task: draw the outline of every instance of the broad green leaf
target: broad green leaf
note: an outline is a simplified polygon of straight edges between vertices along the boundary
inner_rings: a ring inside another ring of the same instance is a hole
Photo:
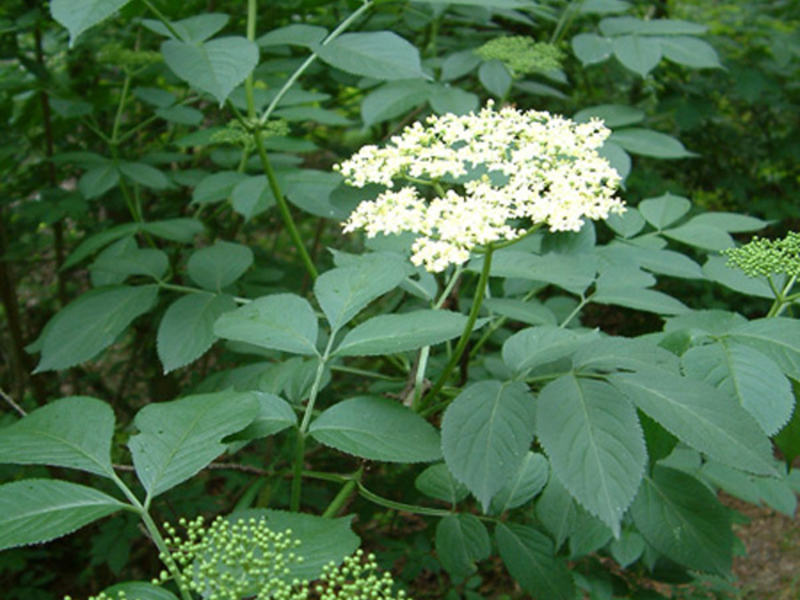
[[[119,171],[111,162],[107,162],[86,171],[81,177],[78,183],[78,187],[82,194],[88,199],[98,198],[117,185],[120,180],[120,175]]]
[[[129,0],[52,0],[50,4],[50,10],[54,19],[69,30],[70,36],[70,47],[74,46],[75,41],[83,32],[106,19],[128,4]]]
[[[533,597],[545,600],[574,600],[576,593],[573,577],[564,560],[556,557],[552,542],[548,537],[532,527],[510,523],[497,523],[495,534],[500,555],[507,569],[516,582]]]
[[[304,355],[317,355],[318,321],[313,309],[307,300],[292,294],[280,294],[259,298],[235,311],[222,315],[217,321],[214,327],[214,334],[221,338],[249,343],[258,347],[277,350]]]
[[[439,463],[427,467],[415,480],[415,486],[417,490],[429,497],[444,501],[451,504],[455,504],[466,498],[469,493],[468,488],[453,477],[445,463]]]
[[[646,478],[631,508],[631,513],[637,528],[649,544],[672,560],[693,569],[728,576],[731,568],[734,538],[728,513],[710,490],[694,478],[680,471],[663,467],[656,467],[652,478]]]
[[[169,91],[158,88],[146,87],[137,87],[132,90],[133,95],[142,101],[158,108],[166,108],[174,105],[177,101],[177,97]]]
[[[162,587],[153,584],[149,582],[139,581],[132,581],[128,582],[120,583],[107,588],[103,591],[110,599],[117,600],[120,594],[124,593],[126,598],[133,600],[178,600],[177,596]]]
[[[221,106],[234,89],[243,82],[258,64],[259,52],[255,43],[242,37],[224,37],[201,43],[190,43],[174,40],[166,40],[161,47],[161,51],[167,64],[174,73],[196,90],[208,93],[215,97]]]
[[[474,6],[497,9],[528,9],[536,8],[538,5],[530,0],[414,0],[422,3],[432,5],[451,5]]]
[[[645,540],[638,532],[624,528],[619,539],[613,540],[609,547],[609,551],[616,562],[623,568],[627,568],[639,559],[645,551]]]
[[[383,253],[369,254],[355,266],[336,268],[320,275],[315,282],[314,287],[315,295],[333,331],[338,331],[370,303],[380,296],[396,288],[408,275],[404,260],[398,255]]]
[[[463,50],[447,55],[441,66],[440,81],[446,82],[461,78],[473,70],[481,64],[482,60],[473,50]]]
[[[684,329],[693,330],[697,330],[709,333],[715,336],[721,336],[726,334],[736,327],[749,322],[744,317],[737,313],[720,310],[698,310],[687,314],[665,319],[664,331],[667,332],[679,331]]]
[[[659,41],[648,37],[641,37],[637,35],[625,35],[613,38],[612,45],[614,55],[623,66],[644,78],[658,65],[662,56],[662,49]]]
[[[187,267],[188,273],[192,280],[201,287],[213,292],[220,292],[226,287],[237,281],[253,263],[253,253],[248,247],[235,243],[220,241],[213,245],[195,251],[189,258]]]
[[[441,458],[440,440],[437,430],[420,416],[397,401],[377,396],[360,396],[340,402],[324,411],[311,425],[309,432],[317,441],[346,453],[370,460],[401,463],[430,462]]]
[[[302,542],[293,551],[303,558],[302,562],[291,564],[284,580],[290,582],[295,579],[312,581],[319,578],[325,566],[331,562],[339,565],[345,557],[351,555],[357,550],[360,544],[359,538],[351,531],[350,524],[353,516],[333,519],[308,514],[294,513],[278,510],[253,509],[237,512],[229,515],[228,519],[234,521],[240,518],[247,520],[252,517],[266,520],[271,531],[282,532],[291,529],[291,538]]]
[[[709,43],[694,37],[684,36],[658,38],[664,57],[673,62],[692,68],[722,68],[717,52]]]
[[[556,548],[560,548],[567,539],[573,534],[577,521],[578,507],[572,497],[560,481],[551,474],[548,483],[536,504],[536,515],[538,519],[556,541]]]
[[[332,66],[356,75],[382,80],[427,78],[421,67],[419,52],[411,43],[392,32],[386,31],[347,33],[340,36],[331,42],[317,49],[317,53],[321,59]]]
[[[268,183],[266,176],[257,176],[249,177],[236,184],[231,191],[230,196],[231,204],[234,210],[248,220],[264,212],[276,203],[274,195]]]
[[[637,207],[642,216],[656,229],[661,230],[675,223],[688,213],[691,208],[691,201],[686,198],[667,193],[662,196],[655,198],[649,198],[641,201]]]
[[[612,36],[632,34],[637,34],[653,36],[666,35],[698,35],[706,32],[707,28],[703,25],[680,20],[668,19],[640,19],[628,16],[604,18],[598,26],[604,35]]]
[[[218,393],[190,396],[170,402],[149,404],[137,413],[134,423],[139,433],[130,438],[129,444],[136,472],[147,493],[148,500],[174,487],[196,474],[225,450],[225,445],[220,442],[223,438],[241,430],[251,423],[257,414],[258,408],[254,394],[227,391]]]
[[[620,287],[600,291],[591,296],[591,302],[601,304],[610,304],[659,314],[670,315],[682,314],[690,310],[682,302],[664,293],[653,290],[641,288],[630,288]]]
[[[666,229],[660,233],[666,237],[689,245],[707,250],[715,251],[719,251],[734,246],[733,238],[725,231],[712,226],[697,224],[692,220],[687,223],[674,228]]]
[[[180,40],[191,43],[202,43],[223,29],[229,20],[229,16],[222,13],[207,13],[200,14],[176,21],[171,22],[172,29],[178,34]],[[172,39],[176,39],[172,32],[160,21],[147,19],[143,21],[145,27],[156,33]]]
[[[512,479],[524,460],[533,438],[533,400],[527,391],[527,387],[520,383],[504,384],[498,381],[484,381],[469,386],[460,393],[446,409],[442,423],[442,448],[447,466],[455,477],[466,485],[483,506],[484,511],[488,510],[491,499]]]
[[[702,268],[704,276],[711,281],[719,283],[731,289],[747,295],[774,300],[775,296],[766,277],[761,276],[756,278],[750,277],[739,269],[728,265],[725,257],[711,255]]]
[[[738,233],[754,231],[762,229],[768,226],[769,222],[747,215],[733,213],[713,212],[704,212],[692,218],[691,222],[699,225],[701,224],[721,229],[730,233]]]
[[[227,199],[232,193],[237,185],[249,179],[248,176],[242,173],[231,171],[223,171],[209,175],[200,181],[193,191],[192,198],[192,204],[205,204],[218,202]]]
[[[343,180],[341,174],[311,169],[295,170],[287,175],[282,180],[284,192],[289,201],[310,214],[324,218],[342,221],[348,216],[349,211],[343,211],[331,203],[331,194],[341,185]]]
[[[524,301],[510,298],[488,298],[484,300],[484,306],[490,311],[519,322],[531,325],[557,325],[556,318],[552,311],[539,302],[535,300]]]
[[[479,80],[485,89],[498,98],[505,98],[511,87],[513,80],[512,76],[506,67],[501,61],[493,59],[482,63],[478,70],[478,76]]]
[[[370,127],[376,124],[398,117],[423,104],[430,99],[431,87],[425,80],[415,79],[387,83],[375,89],[365,96],[360,107],[361,117],[364,122],[365,127]]]
[[[276,110],[272,113],[274,117],[284,119],[288,121],[295,121],[304,122],[308,121],[326,125],[347,126],[352,125],[353,121],[335,111],[312,106],[299,106],[295,107],[289,107]]]
[[[171,184],[169,178],[160,170],[150,165],[139,162],[120,161],[118,164],[119,171],[127,178],[150,189],[161,190],[168,188]]]
[[[714,461],[706,461],[702,466],[699,472],[702,478],[710,482],[715,486],[736,497],[746,502],[753,504],[760,504],[760,496],[758,488],[755,482],[755,477],[743,472]]]
[[[610,58],[614,50],[612,40],[593,33],[580,33],[572,38],[571,44],[574,53],[584,66],[602,62]]]
[[[580,12],[587,14],[605,14],[626,12],[630,9],[630,5],[627,1],[621,0],[584,0],[580,7]]]
[[[680,359],[672,353],[646,340],[639,338],[603,337],[581,345],[573,356],[573,365],[576,370],[590,369],[601,373],[620,370],[633,371],[655,367],[669,371],[677,375],[680,373]]]
[[[213,330],[214,324],[221,315],[236,309],[236,305],[231,296],[200,293],[185,295],[172,303],[166,311],[159,326],[157,336],[157,353],[166,373],[187,365],[201,357],[217,339]]]
[[[370,356],[384,354],[394,354],[437,344],[458,337],[463,331],[467,323],[467,317],[455,312],[443,310],[419,310],[401,314],[378,315],[360,324],[348,332],[334,352],[339,356]]]
[[[585,290],[594,280],[596,272],[595,257],[591,255],[574,256],[551,253],[541,256],[535,255],[527,252],[512,250],[503,250],[494,256],[491,269],[491,276],[510,278],[519,278],[550,283],[573,293],[579,294]],[[470,269],[479,270],[482,265],[482,258],[470,262]]]
[[[68,257],[61,269],[67,269],[79,263],[92,254],[113,242],[122,238],[133,235],[140,230],[140,226],[138,223],[126,223],[121,225],[115,226],[86,238]]]
[[[536,417],[538,438],[547,453],[555,475],[579,503],[609,526],[616,537],[619,536],[621,518],[635,496],[641,481],[647,459],[643,434],[634,408],[628,400],[606,382],[590,379],[580,379],[570,375],[562,377],[546,386],[539,395]]]
[[[730,332],[731,339],[760,351],[778,365],[783,373],[796,380],[800,381],[800,321],[783,317],[756,319],[737,327]]]
[[[113,411],[108,404],[94,398],[82,396],[74,396],[57,400],[37,409],[15,423],[0,430],[0,463],[49,465],[77,469],[107,477],[113,476],[114,472],[111,463],[110,452],[115,420]]]
[[[682,356],[685,375],[707,382],[731,399],[736,399],[751,415],[766,433],[771,436],[778,432],[789,420],[794,408],[794,398],[790,383],[775,363],[761,352],[753,348],[734,342],[729,343],[723,342],[692,348]]]
[[[321,44],[328,34],[328,30],[322,27],[309,25],[300,23],[297,23],[275,29],[260,37],[256,41],[259,46],[264,47],[286,45],[293,45],[302,46],[313,49]]]
[[[517,472],[514,476],[493,498],[491,504],[491,512],[496,515],[526,504],[543,490],[549,478],[549,463],[543,455],[529,451],[526,455]]]
[[[592,118],[600,118],[608,128],[622,127],[638,123],[644,120],[645,116],[645,112],[638,108],[630,106],[617,104],[604,104],[587,108],[580,111],[573,116],[573,120],[577,122],[587,122]]]
[[[153,285],[133,287],[123,286],[96,289],[84,294],[57,313],[48,323],[42,339],[41,360],[35,372],[65,369],[89,360],[113,343],[135,318],[149,311],[156,302],[159,286]]]
[[[645,248],[630,246],[632,252],[634,252],[640,266],[645,269],[654,273],[687,279],[702,279],[703,275],[701,267],[686,255],[670,250]]]
[[[644,370],[634,373],[617,373],[609,376],[609,381],[624,394],[639,408],[686,444],[714,459],[733,467],[756,474],[775,475],[769,440],[752,417],[739,405],[723,395],[710,385],[699,381],[678,376],[659,369]]]
[[[197,126],[201,124],[204,116],[202,112],[194,108],[186,106],[173,106],[165,108],[160,108],[155,111],[156,115],[169,122],[182,125]],[[149,187],[153,187],[153,184],[158,180],[151,180]],[[166,179],[167,187],[169,184],[169,180]],[[144,185],[148,184],[140,181]]]
[[[608,139],[616,143],[630,153],[664,159],[675,159],[695,156],[695,154],[688,151],[678,139],[660,132],[641,128],[627,128],[614,131]]]
[[[482,522],[473,515],[466,513],[450,515],[444,518],[437,524],[435,540],[437,556],[445,569],[454,582],[460,582],[477,571],[475,562],[488,558],[491,551],[491,544],[488,532]]]
[[[113,247],[109,247],[88,267],[92,273],[93,283],[97,284],[96,275],[101,272],[120,276],[120,283],[129,276],[140,275],[150,277],[156,280],[162,280],[169,267],[169,258],[165,252],[151,248],[139,249],[133,244],[129,247],[120,247],[120,252],[109,252]]]
[[[258,402],[258,412],[253,422],[244,429],[225,440],[229,442],[238,441],[248,441],[273,435],[290,427],[297,425],[297,417],[291,405],[280,397],[265,392],[253,392]]]
[[[24,545],[39,544],[68,534],[98,519],[131,506],[94,489],[65,481],[32,479],[0,485],[0,550]]]
[[[183,243],[189,243],[193,241],[196,235],[203,233],[204,227],[202,222],[192,218],[177,218],[159,221],[144,223],[142,229],[154,236],[171,241]]]
[[[525,329],[508,338],[502,347],[502,356],[505,363],[511,370],[521,376],[531,369],[536,367],[562,358],[574,352],[582,346],[598,337],[597,332],[587,332],[581,333],[551,325],[545,325]]]
[[[784,460],[787,465],[791,465],[797,456],[800,456],[800,410],[796,404],[792,417],[788,424],[774,437],[774,442],[780,449],[784,457]],[[791,381],[795,398],[800,397],[800,384],[795,380]]]
[[[477,95],[457,87],[453,87],[448,85],[434,84],[429,98],[429,102],[434,111],[440,115],[451,113],[458,115],[465,115],[471,112],[476,112],[479,108],[480,100]]]
[[[638,209],[635,207],[628,207],[626,211],[621,215],[615,214],[611,214],[606,220],[606,224],[615,232],[624,238],[631,238],[641,231],[645,225],[645,221]]]
[[[612,168],[616,170],[620,177],[624,180],[630,173],[632,166],[632,160],[629,154],[620,146],[612,141],[606,140],[602,146],[598,150],[599,155],[607,160]]]
[[[578,506],[576,510],[576,518],[573,531],[569,538],[569,557],[573,559],[581,558],[596,552],[606,547],[615,539],[610,528],[605,523],[582,508]]]

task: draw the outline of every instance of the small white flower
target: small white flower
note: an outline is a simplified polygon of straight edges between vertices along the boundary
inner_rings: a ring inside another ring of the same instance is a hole
[[[512,240],[527,232],[508,225],[511,220],[528,220],[533,225],[546,224],[554,231],[578,231],[586,219],[606,219],[610,214],[624,212],[624,203],[614,195],[620,181],[619,175],[597,151],[611,132],[598,119],[579,124],[560,116],[534,111],[521,112],[508,106],[496,112],[490,101],[478,114],[432,116],[424,123],[415,123],[393,137],[385,147],[365,146],[351,158],[336,167],[349,184],[360,187],[372,182],[390,188],[375,199],[362,202],[346,222],[344,232],[364,230],[369,237],[408,231],[419,235],[412,248],[412,262],[434,272],[466,262],[472,249],[496,242]],[[441,193],[426,200],[415,187],[405,186],[393,192],[396,181],[404,181],[419,185],[430,185]],[[461,182],[441,194],[442,184],[454,180]]]

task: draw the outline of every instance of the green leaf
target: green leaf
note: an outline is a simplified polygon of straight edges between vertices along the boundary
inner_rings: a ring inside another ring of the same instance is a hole
[[[248,247],[235,243],[221,241],[211,246],[199,249],[192,254],[187,262],[188,274],[194,282],[205,289],[214,292],[220,292],[226,287],[237,281],[253,263],[253,253]]]
[[[332,66],[356,75],[382,80],[392,80],[422,78],[427,78],[421,66],[419,53],[415,46],[394,33],[387,31],[352,33],[344,34],[316,50],[321,59]]]
[[[674,332],[682,330],[696,330],[712,334],[714,336],[721,336],[728,333],[737,326],[749,322],[744,317],[737,313],[714,309],[712,310],[703,310],[693,311],[685,315],[665,319],[664,332]]]
[[[126,223],[121,225],[115,226],[86,238],[69,256],[64,263],[61,269],[67,269],[79,263],[92,254],[113,242],[122,238],[133,235],[139,231],[140,224],[136,223]]]
[[[490,311],[519,322],[531,325],[556,325],[557,321],[553,312],[548,308],[534,299],[526,301],[510,298],[486,298],[483,305]]]
[[[422,105],[429,99],[431,91],[430,85],[425,80],[415,79],[387,83],[375,89],[365,96],[361,104],[361,117],[366,128],[402,115],[417,107]]]
[[[574,54],[581,62],[585,66],[602,62],[610,58],[613,52],[613,42],[609,38],[603,37],[593,33],[580,33],[572,38],[571,43]]]
[[[551,540],[534,528],[513,523],[497,523],[495,534],[500,555],[510,574],[521,587],[535,598],[545,600],[575,600],[576,590],[572,574],[563,560],[556,558]]]
[[[678,300],[664,293],[654,290],[632,287],[628,288],[620,287],[600,291],[590,297],[592,303],[614,305],[665,315],[673,315],[680,314],[690,311],[688,307]]]
[[[178,598],[171,592],[161,587],[148,582],[140,581],[133,581],[116,584],[103,590],[108,597],[117,600],[119,594],[124,593],[127,598],[138,600],[178,600]]]
[[[59,399],[33,411],[15,423],[0,430],[0,463],[47,465],[78,469],[106,477],[114,475],[110,457],[111,441],[114,431],[114,413],[108,404],[92,397],[76,396]]]
[[[147,232],[154,236],[171,241],[182,243],[191,243],[196,235],[203,233],[204,227],[202,222],[192,218],[177,218],[151,222],[142,224],[142,230]]]
[[[432,5],[451,5],[474,6],[497,9],[532,9],[538,6],[530,0],[414,0],[422,3]]]
[[[431,88],[429,102],[434,111],[440,115],[451,113],[458,115],[465,115],[469,113],[478,111],[480,103],[478,96],[472,93],[453,86],[438,84],[434,84]]]
[[[629,246],[632,252],[635,253],[637,261],[641,267],[654,273],[687,279],[702,279],[703,275],[701,267],[695,262],[685,255],[675,251],[660,249],[660,250],[648,248]]]
[[[214,324],[221,315],[236,309],[236,304],[230,296],[200,293],[185,295],[172,303],[166,311],[158,329],[156,344],[159,358],[166,373],[190,364],[202,356],[217,339],[213,330]]]
[[[129,444],[136,472],[147,493],[148,500],[174,487],[196,474],[225,450],[225,445],[221,443],[222,438],[241,430],[253,421],[259,409],[254,394],[227,391],[211,394],[190,396],[170,402],[149,404],[137,413],[134,423],[139,433],[130,438]]]
[[[443,518],[437,525],[435,540],[437,556],[445,569],[454,582],[460,582],[477,571],[475,562],[488,558],[491,552],[491,544],[488,532],[479,519],[472,514],[454,514]]]
[[[338,112],[313,106],[298,106],[296,107],[289,107],[276,110],[272,113],[274,117],[284,119],[288,121],[306,122],[310,121],[325,125],[346,126],[353,125],[352,121]]]
[[[638,123],[644,120],[645,116],[645,112],[638,108],[626,105],[612,104],[604,104],[587,108],[580,111],[573,116],[573,120],[577,122],[588,122],[592,117],[600,118],[608,128],[622,127]]]
[[[706,383],[678,376],[659,369],[644,370],[634,373],[620,373],[609,376],[609,381],[632,400],[635,405],[686,444],[727,465],[756,474],[775,475],[769,440],[749,413]]]
[[[113,343],[135,318],[149,311],[156,302],[158,291],[157,284],[133,287],[122,286],[96,289],[84,294],[57,313],[47,325],[42,338],[41,361],[34,372],[65,369],[89,360]]]
[[[399,255],[384,253],[369,254],[355,266],[337,268],[320,275],[315,282],[314,287],[315,295],[333,331],[338,331],[375,299],[396,288],[408,275],[406,263]]]
[[[728,576],[731,568],[734,537],[727,511],[719,502],[711,491],[693,477],[677,470],[657,466],[651,478],[646,479],[631,509],[631,514],[638,529],[650,545],[670,559],[693,569]]]
[[[466,498],[469,493],[468,488],[452,476],[446,464],[441,463],[428,466],[415,480],[415,486],[417,490],[429,497],[443,501],[452,504],[456,504]]]
[[[734,342],[730,343],[720,342],[692,348],[682,356],[682,361],[686,375],[706,382],[719,390],[729,398],[735,398],[751,415],[766,433],[771,436],[778,432],[789,420],[794,408],[794,398],[790,383],[775,363],[761,352],[753,348]]]
[[[231,171],[223,171],[209,175],[201,180],[194,189],[192,196],[192,204],[206,204],[218,202],[227,199],[232,193],[237,185],[248,180],[248,176],[242,173]]]
[[[649,198],[641,201],[637,207],[642,216],[652,225],[657,229],[661,230],[671,225],[679,220],[688,213],[691,208],[691,201],[686,198],[667,193],[662,196],[655,198]]]
[[[295,579],[312,581],[319,578],[323,571],[323,567],[331,562],[340,564],[345,557],[354,553],[360,545],[360,539],[349,529],[352,516],[343,518],[331,519],[308,514],[294,513],[277,510],[253,509],[237,512],[229,515],[228,519],[234,521],[240,518],[247,520],[251,518],[265,519],[271,531],[282,532],[291,529],[291,538],[302,542],[293,552],[304,558],[302,562],[291,564],[284,580],[290,582]]]
[[[124,161],[120,161],[117,166],[122,175],[136,183],[151,189],[162,190],[169,188],[171,185],[169,178],[160,170],[150,165],[144,163]]]
[[[645,225],[645,221],[638,209],[635,207],[628,207],[626,211],[621,215],[611,213],[605,223],[615,232],[624,238],[631,238],[641,231]]]
[[[693,223],[714,227],[730,233],[738,233],[754,231],[762,229],[770,224],[766,221],[747,215],[733,213],[713,212],[705,212],[694,217],[691,221]]]
[[[526,504],[543,490],[549,478],[549,462],[542,454],[528,452],[515,475],[492,499],[490,510],[491,514],[499,514]]]
[[[130,506],[112,497],[91,488],[64,481],[31,479],[0,485],[0,550],[26,545],[43,543],[68,534],[96,520]]]
[[[775,443],[780,449],[787,465],[791,465],[797,456],[800,456],[800,411],[796,402],[794,411],[790,421],[774,438]],[[800,397],[800,384],[795,380],[791,381],[795,398]]]
[[[731,289],[747,295],[774,300],[775,296],[766,277],[762,276],[756,278],[750,277],[739,269],[728,265],[725,257],[711,255],[702,268],[704,276],[711,281],[719,283]]]
[[[623,0],[585,0],[580,6],[580,12],[586,14],[604,14],[626,12],[630,9],[630,4]]]
[[[665,237],[696,247],[713,251],[719,251],[734,246],[733,238],[725,231],[712,226],[697,224],[692,220],[687,223],[671,229],[666,229],[661,232]]]
[[[661,35],[697,35],[705,33],[707,29],[704,25],[680,20],[666,19],[640,19],[628,16],[604,18],[600,23],[599,27],[603,34],[611,36],[631,34],[637,34],[654,36]]]
[[[243,82],[258,64],[259,52],[255,43],[242,37],[224,37],[201,43],[190,43],[174,40],[166,40],[161,47],[161,51],[168,66],[175,74],[196,90],[208,93],[215,97],[221,106],[234,89]]]
[[[566,255],[551,253],[541,256],[535,255],[527,252],[511,250],[504,250],[495,254],[491,269],[491,275],[496,277],[515,278],[545,282],[555,285],[573,293],[580,294],[595,280],[596,268],[593,255]],[[470,270],[479,270],[482,265],[482,258],[470,263]]]
[[[651,38],[634,35],[625,35],[613,38],[612,45],[614,55],[623,66],[644,78],[658,65],[662,56],[662,49],[658,41]]]
[[[276,203],[274,195],[268,183],[266,176],[252,176],[241,181],[232,188],[230,195],[231,204],[234,210],[248,220],[264,212]]]
[[[273,349],[303,355],[318,355],[316,344],[318,333],[318,321],[313,309],[307,300],[292,294],[279,294],[259,298],[235,311],[224,314],[217,321],[214,327],[214,334],[222,338],[249,343],[261,348]]]
[[[420,416],[397,401],[375,396],[359,396],[338,403],[324,411],[311,425],[309,432],[317,441],[346,453],[370,460],[401,463],[430,462],[441,458],[440,440],[437,430]]]
[[[578,507],[572,497],[560,481],[551,475],[548,483],[536,504],[536,515],[539,520],[556,541],[556,548],[560,548],[567,539],[573,534],[577,523]]]
[[[680,359],[672,353],[647,340],[640,338],[603,337],[581,345],[573,356],[573,366],[577,370],[589,369],[599,373],[621,370],[632,371],[656,367],[680,375]]]
[[[524,459],[533,438],[533,403],[525,385],[520,383],[504,384],[498,381],[484,381],[469,386],[460,393],[446,409],[442,423],[442,448],[447,466],[455,477],[467,486],[486,511],[494,495],[513,479]]]
[[[796,380],[800,381],[800,320],[781,317],[770,318],[756,319],[733,329],[730,333],[731,339],[760,351],[778,365],[783,373]]]
[[[432,310],[419,310],[401,314],[378,315],[360,324],[348,332],[334,352],[339,356],[370,356],[384,354],[395,354],[437,344],[459,336],[467,323],[467,317],[456,312],[430,309]]]
[[[568,356],[584,345],[597,338],[598,334],[594,332],[579,332],[550,325],[544,325],[525,329],[508,338],[504,344],[502,350],[503,360],[508,367],[519,376],[523,376],[526,372],[538,366],[543,365]]]
[[[627,128],[614,131],[608,139],[616,143],[630,153],[664,159],[675,159],[696,156],[693,152],[688,152],[681,142],[674,137],[652,130],[640,128]]]
[[[322,27],[309,25],[300,23],[297,23],[275,29],[260,37],[256,41],[259,46],[264,47],[286,45],[292,45],[301,46],[314,49],[321,44],[328,34],[328,30]]]
[[[580,379],[568,374],[549,384],[539,394],[536,417],[538,438],[548,455],[555,475],[579,503],[609,526],[616,537],[619,536],[621,518],[635,496],[642,478],[647,459],[643,434],[634,408],[626,398],[606,382],[590,379]]]
[[[620,177],[624,180],[630,173],[632,166],[632,161],[630,155],[619,145],[611,141],[606,140],[602,146],[598,150],[598,154],[609,162],[610,166],[616,170]]]
[[[78,187],[82,194],[88,199],[98,198],[117,185],[120,180],[120,174],[118,170],[111,162],[108,162],[87,170],[81,177],[78,183]]]
[[[609,551],[616,562],[623,568],[627,568],[641,557],[645,550],[646,545],[644,539],[638,532],[631,530],[623,529],[619,539],[613,540],[609,547]]]
[[[482,60],[472,49],[452,53],[446,56],[441,66],[440,81],[447,82],[460,78],[468,74],[481,64]]]
[[[708,42],[692,37],[684,36],[658,38],[664,57],[673,62],[692,68],[722,68],[717,52]]]
[[[163,251],[150,248],[142,249],[137,248],[133,242],[132,238],[128,238],[131,242],[131,246],[124,245],[119,247],[120,252],[109,252],[113,246],[106,249],[90,266],[94,283],[98,282],[96,276],[100,273],[120,276],[120,283],[129,276],[142,275],[161,281],[169,267],[169,258]]]
[[[225,442],[248,441],[273,435],[290,427],[297,425],[297,417],[291,405],[280,397],[265,392],[253,392],[258,402],[258,412],[251,424],[241,431],[227,438]]]
[[[70,47],[74,46],[75,41],[83,32],[106,19],[128,4],[129,0],[52,0],[50,4],[51,15],[54,19],[69,30],[70,36]]]
[[[223,29],[229,20],[229,16],[222,13],[208,13],[197,15],[177,21],[171,22],[172,29],[178,34],[180,40],[187,42],[202,43]],[[176,39],[172,32],[162,21],[146,19],[142,22],[145,27],[156,33],[172,39]]]
[[[341,184],[343,180],[340,174],[311,169],[294,170],[283,178],[284,192],[289,201],[310,214],[324,218],[342,221],[349,215],[349,211],[343,211],[331,203],[331,195]]]
[[[155,111],[156,115],[169,122],[183,125],[196,126],[200,125],[204,116],[202,112],[194,108],[186,106],[173,106],[165,108],[160,108]],[[169,185],[169,181],[166,179],[167,185]],[[153,187],[152,182],[149,187]],[[143,185],[147,185],[145,182]]]
[[[511,87],[513,79],[505,65],[500,60],[489,60],[481,64],[478,70],[478,78],[484,88],[497,98],[505,98]]]

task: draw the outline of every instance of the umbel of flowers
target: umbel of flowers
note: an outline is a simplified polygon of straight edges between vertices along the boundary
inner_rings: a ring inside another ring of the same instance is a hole
[[[436,273],[467,261],[471,251],[492,243],[513,241],[538,226],[547,225],[553,231],[578,231],[586,218],[597,220],[625,210],[622,201],[615,196],[621,177],[597,151],[611,132],[597,119],[582,124],[547,112],[517,110],[509,106],[496,111],[492,102],[476,114],[431,116],[406,128],[383,147],[365,146],[354,156],[336,167],[349,184],[360,187],[373,182],[389,188],[372,200],[362,201],[346,222],[344,232],[364,230],[368,237],[409,232],[417,235],[412,247],[412,262]]]

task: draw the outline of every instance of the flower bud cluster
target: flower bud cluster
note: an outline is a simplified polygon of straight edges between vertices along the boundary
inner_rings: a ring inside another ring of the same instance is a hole
[[[412,231],[417,237],[412,248],[412,262],[434,272],[468,261],[470,251],[495,242],[513,240],[527,232],[528,228],[547,224],[553,231],[579,231],[585,219],[606,219],[610,213],[622,213],[625,205],[614,195],[621,177],[597,151],[611,132],[598,120],[580,124],[546,112],[520,111],[508,106],[496,112],[492,102],[479,112],[461,116],[450,114],[429,117],[424,125],[417,122],[393,137],[385,147],[365,146],[350,159],[335,167],[350,185],[361,187],[373,182],[389,188],[373,200],[362,201],[346,222],[344,232],[364,230],[369,237]],[[420,191],[427,186],[433,191],[427,196]],[[406,184],[395,189],[398,180]]]
[[[531,73],[554,71],[560,69],[564,56],[563,52],[555,45],[545,42],[537,42],[528,36],[507,36],[495,38],[475,50],[476,54],[485,60],[500,60],[515,77]]]
[[[755,237],[748,243],[738,248],[732,248],[722,251],[727,257],[729,266],[737,267],[750,277],[767,276],[781,274],[785,274],[791,277],[800,277],[800,233],[790,231],[784,239],[772,240]]]

